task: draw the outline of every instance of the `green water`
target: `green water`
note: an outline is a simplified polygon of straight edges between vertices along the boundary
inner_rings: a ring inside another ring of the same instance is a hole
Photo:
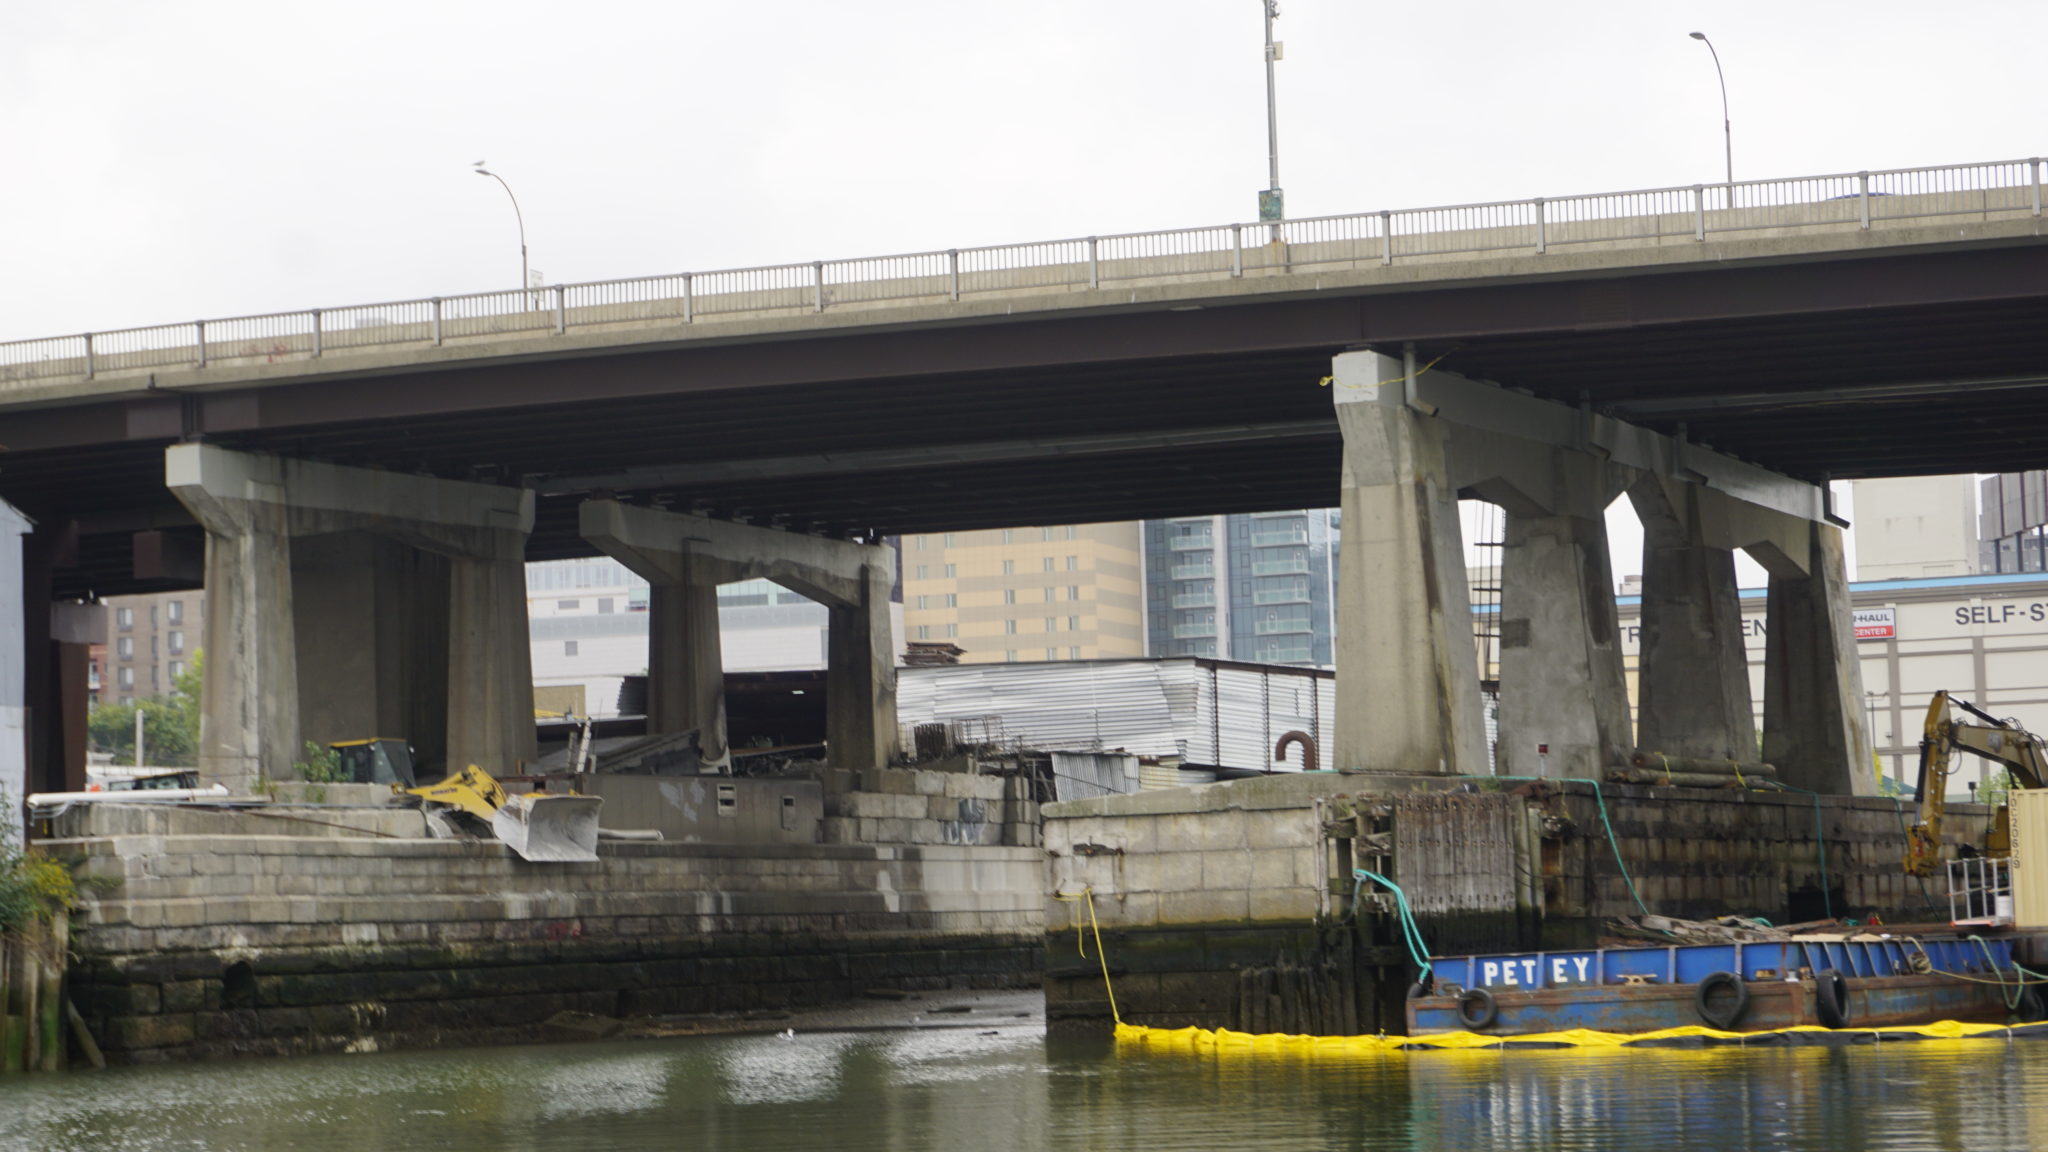
[[[1265,1149],[2048,1149],[2048,1042],[1937,1042],[1843,1049],[1399,1053],[1346,1062],[1119,1053],[1109,1044],[1050,1041],[1035,1027],[1009,1029],[707,1037],[583,1046],[384,1054],[190,1065],[11,1079],[0,1087],[0,1149],[278,1149],[300,1152],[352,1149],[604,1150],[921,1149],[973,1152],[1051,1148]]]

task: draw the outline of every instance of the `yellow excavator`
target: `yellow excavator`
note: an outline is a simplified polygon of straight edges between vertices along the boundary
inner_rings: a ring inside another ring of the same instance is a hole
[[[601,797],[547,792],[511,793],[484,769],[472,764],[434,784],[422,785],[417,782],[410,745],[401,738],[373,738],[330,743],[329,747],[348,781],[389,785],[393,791],[445,807],[488,830],[525,860],[541,862],[594,861]]]
[[[1908,875],[1929,876],[1940,866],[1941,830],[1948,781],[1956,751],[1968,751],[2003,765],[2015,787],[2033,789],[2048,786],[2048,754],[2044,754],[2042,739],[2011,720],[2003,720],[1944,691],[1936,693],[1928,707],[1920,752],[1918,789],[1919,819],[1909,831],[1904,869]],[[1981,851],[1984,856],[2002,857],[2010,854],[2010,818],[2008,805],[2000,805]],[[1980,722],[1954,719],[1950,705],[1963,710]]]

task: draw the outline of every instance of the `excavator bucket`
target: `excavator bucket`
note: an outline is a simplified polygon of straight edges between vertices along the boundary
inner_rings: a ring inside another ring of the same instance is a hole
[[[525,860],[537,862],[566,862],[595,861],[602,797],[577,795],[511,794],[492,816],[491,825],[497,836]]]

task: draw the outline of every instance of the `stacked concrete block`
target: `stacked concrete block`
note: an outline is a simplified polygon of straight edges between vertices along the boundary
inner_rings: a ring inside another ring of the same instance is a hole
[[[610,1015],[773,1007],[855,996],[868,987],[996,986],[1035,982],[1041,933],[1041,856],[1031,849],[996,847],[604,843],[595,863],[532,864],[493,842],[346,837],[135,835],[47,842],[48,849],[74,861],[88,894],[74,934],[76,999],[112,1057],[134,1061],[255,1053],[531,1039],[544,1018],[564,1008]]]
[[[886,768],[861,771],[857,789],[827,796],[827,814],[821,826],[821,839],[828,844],[887,844],[1032,847],[1037,843],[1036,806],[1011,797],[1023,791],[1009,778],[965,772]]]

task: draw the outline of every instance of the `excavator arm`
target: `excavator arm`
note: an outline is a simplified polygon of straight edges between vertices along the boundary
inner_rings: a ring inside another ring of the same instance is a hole
[[[1941,831],[1948,779],[1953,769],[1955,751],[1967,751],[2003,765],[2017,787],[2041,789],[2048,780],[2048,754],[2044,754],[2041,738],[2010,721],[2000,719],[1944,691],[1936,693],[1928,707],[1920,750],[1918,822],[1909,830],[1904,869],[1909,875],[1930,876],[1940,862]],[[2007,842],[2005,808],[2001,805],[1988,848],[2000,853]],[[1951,714],[1951,705],[1963,709],[1982,723],[1955,720]]]

